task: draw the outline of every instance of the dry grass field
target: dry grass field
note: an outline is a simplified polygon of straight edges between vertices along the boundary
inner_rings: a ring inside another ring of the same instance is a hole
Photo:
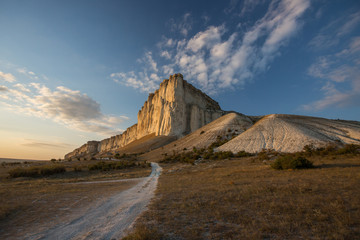
[[[360,239],[360,155],[344,155],[336,156],[313,156],[308,159],[314,162],[315,168],[300,170],[275,170],[270,167],[270,161],[263,161],[253,157],[203,162],[196,165],[184,164],[160,164],[164,169],[159,182],[156,198],[150,206],[148,211],[140,218],[134,231],[126,239]]]
[[[138,167],[118,170],[102,171],[89,171],[87,167],[99,161],[83,161],[54,163],[50,162],[36,162],[16,164],[1,164],[0,169],[0,239],[19,239],[32,228],[40,228],[50,222],[55,225],[63,220],[69,215],[77,211],[83,211],[94,203],[134,186],[138,182],[136,178],[144,177],[149,175],[151,171],[151,167],[144,168]],[[62,165],[66,167],[66,172],[44,177],[29,178],[31,177],[10,178],[8,173],[11,169],[18,168],[26,168],[50,166],[55,166]],[[125,181],[120,180],[132,178],[135,180]]]

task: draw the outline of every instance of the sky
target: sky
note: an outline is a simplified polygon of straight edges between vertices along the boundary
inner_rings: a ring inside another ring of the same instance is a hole
[[[0,157],[7,158],[40,159],[62,158],[67,153],[90,140],[99,140],[118,134],[137,122],[137,113],[150,93],[157,89],[160,83],[174,73],[182,73],[185,79],[217,101],[224,110],[232,110],[248,115],[263,115],[277,113],[305,115],[328,118],[360,121],[360,2],[356,0],[176,0],[169,1],[161,0],[146,1],[134,0],[75,0],[0,0]]]

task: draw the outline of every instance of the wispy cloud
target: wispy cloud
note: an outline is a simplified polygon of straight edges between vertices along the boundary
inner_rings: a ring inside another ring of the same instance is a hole
[[[360,11],[348,15],[346,14],[342,17],[334,20],[321,29],[317,35],[309,42],[310,47],[314,49],[324,49],[335,46],[340,43],[341,38],[348,34],[356,28],[360,23]]]
[[[353,37],[346,48],[334,54],[320,57],[318,59],[315,63],[311,65],[308,71],[308,74],[313,77],[325,80],[325,82],[321,90],[324,94],[323,98],[314,102],[302,106],[303,109],[307,111],[317,111],[332,107],[337,107],[360,106],[360,37]]]
[[[205,91],[210,94],[214,94],[223,89],[243,86],[246,82],[258,74],[266,71],[274,58],[280,54],[281,47],[285,46],[289,40],[302,27],[301,17],[310,4],[308,0],[281,1],[275,0],[270,3],[267,11],[264,16],[245,32],[240,32],[239,28],[234,32],[230,32],[225,23],[219,26],[208,26],[206,29],[195,34],[189,38],[182,38],[178,39],[163,37],[162,41],[157,45],[159,49],[159,59],[166,58],[167,61],[161,65],[154,54],[145,53],[143,59],[147,59],[146,63],[147,67],[143,71],[135,72],[123,72],[111,74],[112,79],[117,82],[145,91],[154,90],[158,85],[161,78],[167,77],[175,71],[180,72],[190,81],[194,83]],[[253,8],[250,2],[246,1],[247,9]],[[256,1],[257,5],[262,1]],[[234,1],[235,6],[238,3]]]
[[[30,89],[26,88],[24,84],[18,83],[14,85],[13,86],[20,90],[24,92],[30,92]]]
[[[6,86],[0,85],[0,92],[4,92],[8,91],[8,88]]]
[[[4,80],[4,81],[8,82],[12,83],[10,82],[15,82],[16,80],[16,78],[10,73],[5,73],[0,71],[0,80]]]
[[[54,148],[56,149],[61,148],[65,148],[74,147],[74,145],[60,142],[55,142],[49,143],[48,141],[46,142],[41,141],[33,139],[25,139],[25,143],[21,144],[24,146],[34,148]]]
[[[9,86],[5,93],[7,97],[3,104],[11,110],[15,112],[29,114],[37,117],[49,119],[62,124],[70,128],[86,132],[90,132],[106,136],[113,135],[121,132],[122,130],[118,129],[118,124],[129,119],[125,116],[116,116],[106,115],[101,112],[99,103],[79,91],[72,90],[63,86],[59,86],[54,91],[44,85],[39,83],[31,83],[29,84],[17,84],[10,88]]]
[[[192,23],[191,14],[189,13],[185,13],[182,17],[181,19],[170,19],[170,27],[173,32],[178,32],[182,34],[182,35],[186,37],[191,29],[192,29]]]

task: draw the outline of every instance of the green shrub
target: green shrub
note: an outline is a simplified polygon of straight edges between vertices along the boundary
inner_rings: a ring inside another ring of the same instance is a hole
[[[242,157],[246,157],[253,156],[253,154],[243,151],[239,151],[239,152],[234,155],[234,156],[239,158]]]
[[[337,150],[337,154],[341,155],[342,154],[352,154],[357,155],[355,154],[360,154],[360,145],[350,144],[345,145],[343,148]]]
[[[258,159],[261,160],[269,160],[273,157],[278,155],[279,153],[272,149],[262,149],[262,151],[257,154]]]
[[[271,167],[278,170],[295,169],[300,169],[313,168],[313,163],[302,156],[294,154],[286,154],[288,155],[281,156],[276,159],[271,165]]]
[[[55,174],[60,173],[66,172],[66,170],[64,166],[62,165],[57,165],[53,166],[44,166],[39,168],[39,174],[42,176],[47,176]]]
[[[304,146],[303,151],[307,156],[311,156],[315,155],[322,156],[326,156],[333,155],[331,156],[348,154],[353,154],[355,155],[360,154],[360,145],[351,144],[347,144],[342,147],[337,146],[339,145],[331,144],[326,145],[328,146],[316,148],[312,145],[308,145]]]
[[[66,172],[66,170],[65,166],[61,165],[53,165],[51,166],[32,167],[22,168],[17,168],[13,169],[8,172],[11,178],[24,177],[39,177],[52,175],[54,174]]]
[[[88,166],[88,169],[91,171],[96,170],[107,171],[114,170],[125,169],[135,167],[143,167],[143,168],[152,166],[151,165],[151,164],[146,161],[138,163],[137,163],[133,161],[127,161],[123,160],[125,161],[107,162],[102,161]]]

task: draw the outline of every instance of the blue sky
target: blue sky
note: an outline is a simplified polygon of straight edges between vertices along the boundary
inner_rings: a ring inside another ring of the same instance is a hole
[[[360,1],[290,0],[166,1],[98,1],[92,0],[66,1],[32,0],[26,1],[0,0],[0,157],[47,159],[60,157],[89,140],[99,140],[121,132],[137,121],[137,113],[150,92],[154,91],[162,80],[175,73],[182,73],[184,78],[216,100],[224,110],[233,110],[249,115],[261,115],[275,113],[299,114],[337,119],[360,120]]]

